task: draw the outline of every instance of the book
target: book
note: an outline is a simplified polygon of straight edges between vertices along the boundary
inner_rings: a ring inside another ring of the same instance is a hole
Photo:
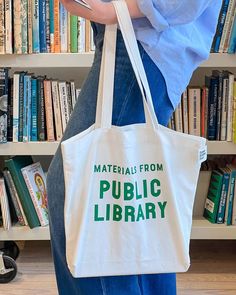
[[[55,141],[54,133],[53,114],[52,102],[51,87],[51,81],[49,80],[44,80],[44,85],[45,103],[45,108],[46,120],[46,124],[47,140],[50,141]]]
[[[21,168],[25,167],[33,163],[32,158],[29,156],[15,156],[15,157],[5,160],[5,166],[7,167],[11,174],[13,180],[23,208],[26,217],[29,225],[31,229],[32,228],[39,226],[40,226],[40,223],[28,190],[21,172]]]
[[[48,220],[48,210],[47,199],[46,184],[46,180],[45,175],[39,162],[32,164],[21,169],[22,174],[29,192],[36,211],[40,222],[41,226],[47,226],[49,221]]]
[[[73,15],[70,15],[70,34],[71,38],[70,47],[70,52],[73,53],[77,53],[78,51],[78,21],[78,17]]]
[[[25,72],[21,72],[20,74],[19,85],[19,133],[18,140],[19,142],[23,142],[23,136],[24,118],[24,77],[26,74]]]
[[[38,140],[41,141],[45,141],[46,139],[46,121],[45,108],[44,89],[44,77],[38,77],[37,81],[38,85],[37,84],[38,96],[38,102],[37,107],[38,115],[37,113],[38,123]]]
[[[68,50],[68,37],[67,32],[68,34],[67,25],[68,19],[67,21],[68,14],[66,10],[62,4],[61,3],[59,7],[60,9],[60,50],[62,53],[66,53]]]
[[[58,81],[52,81],[52,94],[53,108],[55,121],[56,139],[58,141],[60,141],[61,140],[63,135],[62,128],[62,120],[61,115],[60,102],[58,85]]]
[[[229,28],[228,28],[224,44],[223,52],[226,53],[228,53],[230,42],[231,35],[233,30],[234,21],[236,17],[236,0],[234,0],[234,5],[231,10],[231,13],[229,21]]]
[[[223,175],[220,171],[214,170],[213,169],[211,176],[208,192],[205,204],[203,216],[212,223],[216,223],[217,219],[217,215],[221,196],[221,192],[222,186]]]
[[[208,88],[209,88],[208,107],[208,128],[207,132],[208,134],[208,140],[216,140],[217,133],[216,135],[217,127],[217,111],[218,93],[219,81],[217,77],[211,76],[206,76],[205,79],[205,83]]]
[[[236,171],[236,167],[232,165],[227,165],[227,168],[230,174],[229,184],[228,193],[228,197],[227,195],[228,200],[227,204],[225,220],[226,225],[231,225],[232,223],[233,204],[234,200],[234,189],[235,185]]]
[[[32,35],[33,43],[33,53],[39,53],[40,51],[40,37],[39,20],[39,0],[32,0],[33,18],[32,24],[33,36]]]
[[[187,134],[189,133],[189,129],[188,116],[188,93],[186,89],[182,95],[182,109],[183,115],[182,113],[183,123],[183,132]]]
[[[229,44],[228,53],[232,54],[236,52],[236,18],[235,16],[232,28],[232,31],[230,37]]]
[[[21,17],[21,0],[13,0],[14,14],[14,53],[17,54],[21,54],[22,52],[22,34]]]
[[[4,178],[6,182],[9,192],[11,198],[16,212],[19,224],[19,225],[23,226],[27,225],[26,217],[25,216],[18,194],[16,190],[15,185],[11,176],[10,172],[6,169],[4,169],[3,174],[4,174]]]
[[[40,0],[39,3],[39,27],[40,45],[40,51],[41,53],[45,53],[47,52],[47,48],[46,31],[46,0]]]
[[[26,74],[24,77],[24,99],[23,118],[23,142],[27,142],[30,141],[31,122],[31,75]]]
[[[11,222],[10,209],[5,185],[4,180],[2,173],[0,173],[0,205],[2,213],[3,219],[3,227],[5,230],[9,230],[11,226]]]
[[[69,111],[68,100],[67,91],[66,82],[60,82],[58,83],[59,89],[60,104],[61,110],[62,124],[62,126],[63,134],[65,130],[68,122],[69,120]]]
[[[224,223],[225,217],[226,206],[227,202],[227,198],[229,187],[230,172],[229,170],[225,168],[218,169],[223,176],[222,182],[220,196],[219,207],[218,209],[216,223],[220,224]]]
[[[50,52],[53,53],[54,53],[55,49],[54,48],[54,0],[49,0],[49,12],[50,18],[49,22],[50,32]]]
[[[226,140],[229,142],[233,141],[232,140],[232,129],[233,113],[233,109],[234,93],[234,89],[233,91],[234,85],[234,74],[228,71],[226,71],[227,75],[228,75],[229,83],[228,95],[227,110],[227,131]]]
[[[6,143],[7,141],[7,115],[8,109],[7,110],[8,99],[8,69],[4,68],[0,68],[0,127],[1,125],[0,132],[0,143]]]
[[[236,143],[236,81],[234,81],[234,94],[233,109],[233,121],[232,126],[233,138],[233,142]]]
[[[226,141],[227,137],[227,124],[228,106],[229,88],[229,78],[227,73],[225,71],[223,78],[223,86],[222,103],[221,120],[221,125],[220,140],[222,141]]]
[[[54,52],[56,53],[60,53],[61,51],[60,31],[60,11],[59,0],[54,0]]]
[[[51,0],[46,0],[46,52],[49,53],[50,51],[51,42],[50,35],[50,5],[49,1]]]
[[[18,142],[19,134],[19,92],[20,76],[20,72],[15,72],[13,76],[13,142]]]
[[[217,70],[213,70],[212,73],[212,75],[218,79],[218,94],[217,109],[216,118],[217,116],[216,123],[216,140],[220,140],[221,126],[221,121],[222,105],[223,87],[223,75],[222,71]]]
[[[38,139],[38,123],[37,125],[38,117],[38,109],[37,111],[38,104],[37,106],[38,98],[38,86],[37,79],[36,77],[32,77],[31,80],[31,137],[30,135],[31,141],[37,141]]]
[[[21,29],[22,38],[21,36],[22,42],[22,52],[23,54],[27,54],[28,52],[28,0],[21,0],[21,25],[22,31]]]
[[[208,112],[208,98],[209,90],[205,85],[202,89],[201,104],[201,136],[207,138],[207,130]]]
[[[5,52],[5,13],[4,4],[4,0],[0,0],[0,54],[4,54]]]
[[[5,53],[7,54],[11,54],[13,53],[13,49],[12,45],[13,43],[13,39],[12,28],[13,30],[12,23],[13,22],[12,17],[13,13],[12,0],[5,0]]]
[[[7,112],[7,140],[8,142],[12,142],[13,140],[13,80],[12,78],[8,78],[8,95]]]
[[[200,136],[200,113],[201,95],[201,91],[200,87],[189,87],[188,90],[188,101],[189,121],[189,134]]]
[[[181,132],[183,132],[183,126],[182,113],[182,109],[181,102],[177,107],[174,113],[175,122],[176,130],[176,131]]]

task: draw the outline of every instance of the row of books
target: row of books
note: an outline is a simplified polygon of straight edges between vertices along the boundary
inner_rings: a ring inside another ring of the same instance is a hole
[[[5,160],[5,168],[0,174],[0,223],[5,230],[9,230],[12,226],[25,226],[27,225],[31,228],[42,226],[47,226],[49,222],[48,219],[48,210],[46,186],[46,177],[39,162],[33,163],[31,156],[15,156],[15,157]]]
[[[227,141],[236,143],[236,83],[234,74],[228,71],[223,71],[213,70],[211,76],[206,76],[205,81],[205,86],[201,87],[198,86],[194,87],[190,87],[183,93],[181,102],[174,113],[170,120],[168,127],[177,131],[204,137],[210,140]]]
[[[211,177],[207,196],[205,204],[204,212],[203,216],[212,223],[223,224],[224,222],[227,226],[232,225],[236,225],[236,160],[232,164],[228,164],[223,168],[219,168],[212,170]]]
[[[5,54],[50,53],[80,53],[92,51],[94,50],[93,34],[90,22],[80,17],[74,16],[69,14],[59,0],[0,0],[0,54]]]
[[[48,141],[60,141],[69,120],[71,114],[75,106],[80,89],[76,89],[74,81],[67,82],[65,81],[51,80],[41,76],[36,76],[26,72],[15,72],[10,79],[8,69],[4,68],[0,70],[0,143],[11,142]]]
[[[236,52],[236,0],[223,0],[218,22],[216,33],[213,42],[212,46],[211,51],[215,53],[231,53],[231,54]]]

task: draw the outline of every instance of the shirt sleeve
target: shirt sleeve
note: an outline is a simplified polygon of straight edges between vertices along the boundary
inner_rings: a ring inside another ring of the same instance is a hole
[[[214,2],[218,1],[222,2],[222,0],[137,0],[137,3],[142,13],[146,16],[153,27],[159,32],[163,31],[170,26],[172,26],[190,23],[196,19]]]

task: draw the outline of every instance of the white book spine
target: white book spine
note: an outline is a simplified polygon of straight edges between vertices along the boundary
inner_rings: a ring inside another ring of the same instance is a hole
[[[44,83],[44,92],[45,102],[46,120],[47,139],[49,141],[55,141],[54,133],[53,114],[52,100],[51,87],[51,81],[49,80],[45,80]]]
[[[69,120],[69,109],[68,102],[67,91],[66,82],[59,82],[59,90],[60,104],[61,108],[62,124],[63,134],[65,130],[68,122]]]
[[[10,213],[9,205],[6,190],[4,180],[3,178],[0,178],[0,203],[2,212],[3,220],[3,226],[5,230],[9,230],[11,226],[11,222]]]
[[[28,1],[28,48],[29,54],[32,54],[33,52],[33,17],[32,13],[33,13],[32,1]]]
[[[228,142],[232,142],[232,133],[233,115],[233,110],[234,92],[234,76],[233,74],[229,74],[229,89],[228,102],[227,119],[227,140]]]
[[[5,54],[5,20],[4,13],[5,15],[4,8],[4,0],[0,0],[0,54]]]
[[[182,109],[181,102],[177,107],[174,114],[175,118],[175,121],[176,131],[181,132],[183,132],[182,114]]]
[[[227,110],[228,112],[227,106],[229,90],[229,80],[230,79],[227,78],[223,79],[223,89],[222,106],[221,123],[221,131],[220,136],[221,134],[220,140],[222,141],[226,141],[227,135]]]
[[[19,128],[19,85],[20,75],[19,73],[15,73],[13,77],[13,142],[18,142]]]
[[[80,17],[78,17],[78,52],[80,53],[84,53],[85,51],[85,19]]]
[[[37,198],[37,195],[36,195],[31,183],[27,170],[27,167],[23,168],[21,170],[23,176],[28,190],[30,195],[35,209],[40,222],[41,226],[47,226],[48,224],[48,220],[45,216],[45,215]],[[35,165],[39,163],[36,163],[32,165]]]
[[[229,28],[232,15],[234,13],[233,9],[235,9],[235,0],[230,0],[227,12],[226,17],[222,34],[219,49],[219,53],[223,53],[224,49],[224,47],[227,37],[228,31],[229,33]]]
[[[193,135],[200,136],[200,111],[201,93],[201,89],[199,88],[189,88],[188,98],[189,104],[189,133]]]
[[[75,82],[73,81],[71,82],[70,83],[71,89],[72,103],[72,108],[74,111],[74,109],[76,102],[76,97]]]
[[[52,81],[52,94],[54,113],[55,122],[56,132],[56,137],[57,141],[59,141],[61,140],[63,135],[62,128],[62,123],[61,112],[60,103],[58,86],[58,82],[56,81]]]
[[[228,53],[229,45],[230,41],[233,28],[235,17],[236,19],[236,0],[235,1],[234,6],[232,10],[230,22],[229,20],[229,26],[228,31],[225,42],[224,43],[224,47],[223,51],[224,53]]]
[[[68,48],[68,31],[67,27],[68,23],[68,14],[66,10],[62,4],[60,4],[60,33],[61,47],[61,51],[62,53],[66,53]]]
[[[183,117],[182,115],[183,119],[183,129],[184,133],[188,134],[189,133],[188,116],[188,95],[187,90],[185,90],[182,96],[182,107]]]
[[[12,1],[10,0],[5,0],[5,23],[6,41],[6,54],[11,54],[13,53],[12,42],[12,38],[13,34],[12,29]]]

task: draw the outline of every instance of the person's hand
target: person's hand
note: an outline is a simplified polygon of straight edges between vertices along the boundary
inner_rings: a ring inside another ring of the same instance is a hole
[[[100,0],[86,0],[87,4],[91,7],[91,10],[88,9],[77,3],[73,0],[60,0],[61,2],[64,6],[71,14],[79,16],[101,24],[113,24],[117,22],[117,20],[115,10],[112,4],[108,2],[104,2]]]
[[[114,7],[112,3],[110,2],[104,2],[100,0],[86,0],[87,4],[91,7],[91,10],[88,9],[77,3],[73,0],[60,0],[61,2],[68,11],[73,15],[81,16],[82,17],[98,23],[105,24],[112,24],[117,23],[117,19]],[[136,0],[126,0],[131,17],[134,18],[142,17],[143,16],[138,7]]]

